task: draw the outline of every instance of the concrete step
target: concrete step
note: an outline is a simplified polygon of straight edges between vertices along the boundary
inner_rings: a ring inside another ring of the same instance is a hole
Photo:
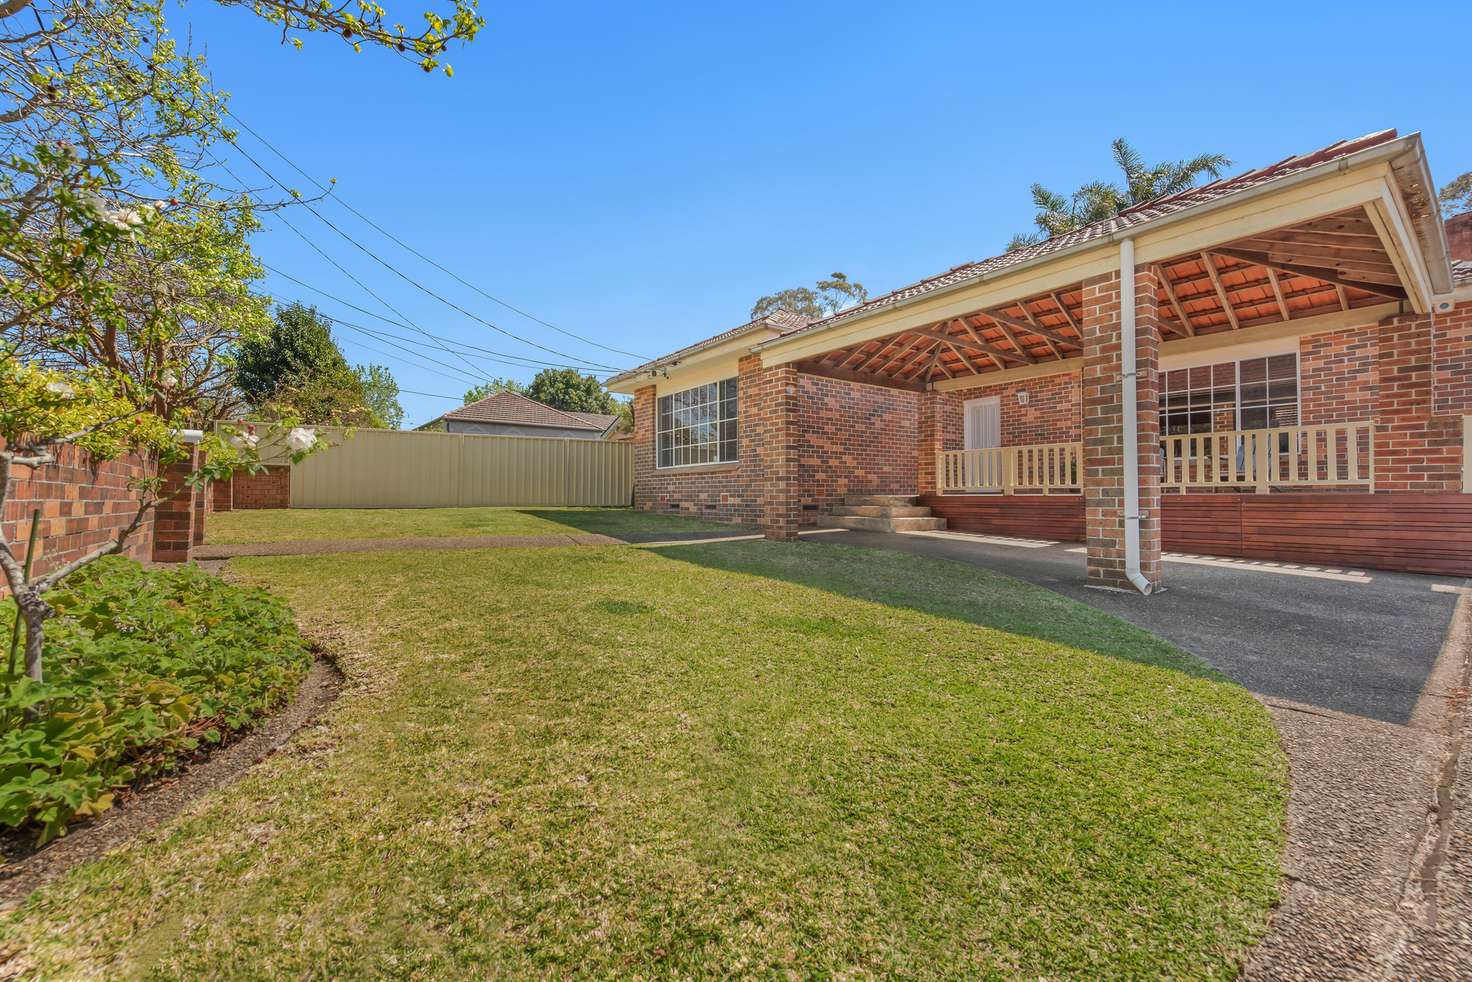
[[[920,506],[869,505],[837,505],[832,508],[832,514],[842,516],[889,518],[904,518],[931,517],[931,508]]]
[[[921,531],[940,530],[946,528],[946,520],[942,518],[926,517],[908,517],[892,518],[843,515],[826,515],[818,517],[817,526],[825,528],[841,528],[866,531],[887,532]]]
[[[899,507],[914,506],[916,502],[916,496],[897,495],[851,495],[844,498],[845,505],[852,506],[878,506]]]

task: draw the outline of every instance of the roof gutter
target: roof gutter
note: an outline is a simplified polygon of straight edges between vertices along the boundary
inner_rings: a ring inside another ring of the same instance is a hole
[[[1113,232],[997,270],[982,272],[973,277],[875,309],[872,313],[856,314],[850,318],[840,317],[813,331],[800,331],[753,346],[752,351],[762,351],[802,339],[808,339],[837,324],[851,325],[869,317],[905,309],[909,306],[1052,263],[1060,259],[1097,249],[1102,245],[1132,240],[1147,231],[1152,231],[1309,182],[1330,174],[1343,172],[1397,157],[1420,143],[1419,134],[1411,134],[1247,189],[1189,207],[1126,229]]]

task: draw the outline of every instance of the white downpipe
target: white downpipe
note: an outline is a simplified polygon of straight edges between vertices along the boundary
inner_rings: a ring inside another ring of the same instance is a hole
[[[1120,299],[1123,456],[1125,563],[1126,578],[1144,595],[1152,593],[1152,584],[1142,575],[1140,563],[1140,532],[1137,379],[1138,356],[1136,338],[1136,286],[1134,245],[1132,237],[1120,241]]]

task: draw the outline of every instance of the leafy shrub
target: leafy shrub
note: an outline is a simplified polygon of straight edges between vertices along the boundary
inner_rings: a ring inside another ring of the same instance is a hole
[[[135,780],[170,771],[203,744],[215,744],[285,701],[310,666],[311,656],[285,605],[262,590],[232,586],[192,565],[168,571],[147,571],[131,560],[111,556],[77,573],[46,598],[61,614],[47,625],[44,659],[46,682],[37,684],[0,666],[0,827],[37,827],[41,844],[62,832],[68,820],[107,810],[117,790]],[[9,641],[15,605],[0,601],[0,638]]]

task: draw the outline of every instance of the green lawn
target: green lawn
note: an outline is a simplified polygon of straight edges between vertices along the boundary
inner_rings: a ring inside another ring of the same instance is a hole
[[[212,544],[258,543],[346,538],[447,537],[482,535],[533,535],[575,532],[593,532],[617,536],[624,533],[715,530],[742,531],[736,528],[676,515],[655,514],[624,508],[523,508],[473,507],[428,509],[289,509],[239,511],[211,514],[206,524],[207,541]]]
[[[167,827],[69,876],[0,918],[0,950],[41,976],[538,978],[543,977],[1230,977],[1276,898],[1287,770],[1266,712],[1253,698],[1158,638],[1037,587],[947,562],[826,544],[750,542],[643,549],[616,547],[384,553],[238,560],[230,568],[287,596],[313,631],[336,640],[348,686],[321,726]]]

